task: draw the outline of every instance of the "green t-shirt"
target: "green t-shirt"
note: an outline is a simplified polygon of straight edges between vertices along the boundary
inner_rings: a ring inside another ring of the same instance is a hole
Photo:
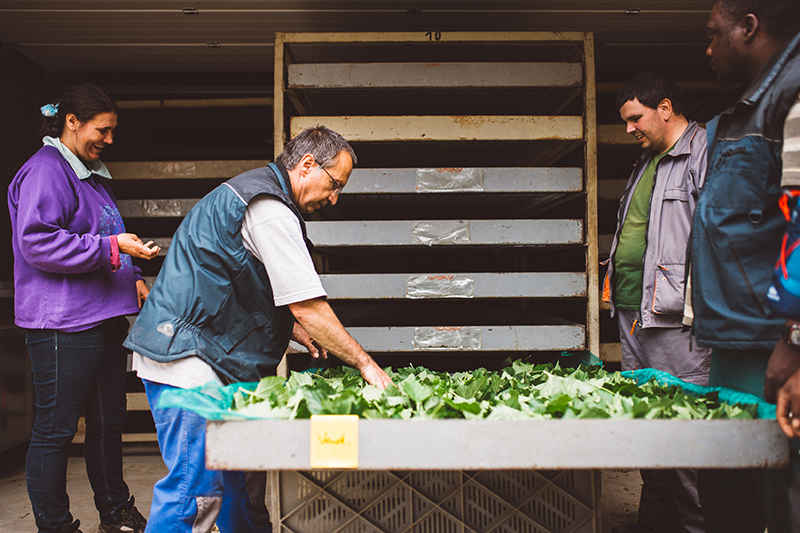
[[[632,195],[627,213],[624,220],[614,257],[614,267],[616,275],[615,305],[619,308],[629,310],[639,310],[641,306],[643,278],[643,262],[647,244],[647,229],[650,200],[654,183],[655,173],[658,163],[672,148],[666,152],[656,155],[647,166]]]

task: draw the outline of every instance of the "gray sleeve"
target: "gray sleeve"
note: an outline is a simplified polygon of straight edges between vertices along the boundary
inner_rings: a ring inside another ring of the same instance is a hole
[[[782,158],[783,168],[781,185],[785,187],[800,187],[800,98],[789,111],[784,126],[783,154]]]
[[[693,157],[694,161],[692,167],[694,183],[694,190],[692,193],[696,200],[696,198],[705,181],[707,170],[707,148],[706,137],[707,133],[705,129],[698,127],[697,131],[695,135],[700,136],[697,140],[697,145],[698,149],[694,151],[694,142],[692,147]]]
[[[275,306],[280,306],[326,296],[325,292],[303,238],[299,220],[291,210],[279,200],[268,195],[261,195],[251,201],[246,211],[242,231],[245,248],[258,258],[265,266],[272,288]]]

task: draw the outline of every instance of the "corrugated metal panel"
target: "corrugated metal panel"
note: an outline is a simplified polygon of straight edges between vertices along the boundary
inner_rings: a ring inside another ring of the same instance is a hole
[[[340,64],[289,64],[287,81],[289,88],[345,88],[366,87],[375,88],[398,87],[547,87],[580,86],[582,82],[582,65],[577,63],[381,63],[359,64],[350,63]]]
[[[324,124],[351,141],[443,141],[494,140],[518,141],[535,140],[577,140],[583,138],[583,117],[575,116],[461,116],[330,116],[292,117],[290,132],[292,138],[305,129],[320,124]]]

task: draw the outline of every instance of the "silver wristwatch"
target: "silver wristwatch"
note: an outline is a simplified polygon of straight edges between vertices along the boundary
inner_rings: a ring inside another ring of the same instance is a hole
[[[800,346],[800,324],[793,324],[784,326],[782,337],[788,344],[796,346]]]

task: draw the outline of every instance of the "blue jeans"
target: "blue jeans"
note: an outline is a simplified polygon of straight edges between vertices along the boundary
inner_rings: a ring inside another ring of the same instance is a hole
[[[79,418],[84,415],[86,423],[84,453],[87,472],[101,520],[108,522],[129,499],[129,490],[123,479],[121,437],[126,416],[126,353],[122,345],[129,325],[125,317],[116,317],[88,330],[71,333],[54,330],[26,330],[26,339],[31,359],[36,399],[36,412],[33,431],[26,459],[27,486],[37,527],[40,532],[60,532],[63,526],[71,523],[73,518],[69,511],[69,498],[66,491],[66,477],[69,447],[76,432]]]
[[[273,530],[269,524],[259,529],[252,511],[246,487],[245,473],[238,471],[214,471],[205,468],[205,419],[191,411],[176,408],[164,409],[157,408],[158,398],[163,391],[174,387],[143,379],[148,400],[155,423],[158,441],[164,462],[169,470],[168,474],[155,484],[146,533],[195,533],[210,532],[215,522],[222,533],[269,533]]]

